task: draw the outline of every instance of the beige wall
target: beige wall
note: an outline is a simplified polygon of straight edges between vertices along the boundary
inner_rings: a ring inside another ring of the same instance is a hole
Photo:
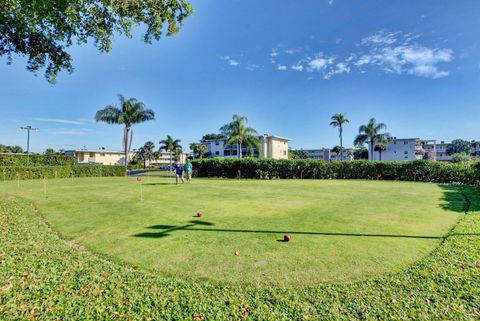
[[[260,153],[263,158],[280,159],[288,159],[288,140],[283,139],[275,137],[269,136],[265,137],[265,135],[261,140],[261,144],[263,149],[261,153]]]
[[[124,165],[125,161],[124,160],[124,154],[120,153],[115,153],[104,151],[99,150],[99,151],[76,151],[77,161],[80,163],[100,163],[104,165]],[[133,153],[129,153],[129,159],[133,158]]]

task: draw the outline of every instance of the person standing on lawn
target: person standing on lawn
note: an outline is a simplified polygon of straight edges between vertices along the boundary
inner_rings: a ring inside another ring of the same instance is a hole
[[[179,184],[179,180],[181,180],[183,185],[185,183],[184,176],[184,167],[180,164],[176,164],[175,167],[176,178],[176,182],[177,186]]]
[[[193,166],[190,160],[191,159],[187,159],[185,166],[186,177],[187,179],[187,183],[191,183],[192,176]]]

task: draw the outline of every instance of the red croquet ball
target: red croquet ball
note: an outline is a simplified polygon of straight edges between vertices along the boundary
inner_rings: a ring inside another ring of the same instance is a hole
[[[284,238],[284,242],[288,242],[291,241],[291,236],[289,235],[285,235]]]
[[[137,180],[139,183],[141,181],[141,177],[137,177],[136,181]]]
[[[203,212],[198,212],[197,215],[197,217],[201,218],[203,214],[201,213]]]

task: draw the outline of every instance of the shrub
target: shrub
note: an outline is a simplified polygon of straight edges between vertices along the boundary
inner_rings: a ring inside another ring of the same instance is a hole
[[[67,178],[72,176],[77,177],[95,177],[118,176],[124,176],[125,174],[123,166],[112,166],[90,165],[85,165],[83,166],[45,166],[23,167],[10,166],[0,167],[0,179],[5,180],[11,180],[16,179],[16,174],[18,173],[21,179],[39,179],[45,177],[50,178]]]
[[[47,156],[43,155],[30,155],[28,161],[29,167],[32,166],[73,166],[76,161],[75,157],[56,155],[51,155]],[[0,154],[0,167],[7,166],[14,166],[19,167],[26,166],[27,162],[27,155],[4,154]]]
[[[366,160],[346,161],[336,161],[329,163],[319,160],[281,160],[246,158],[239,159],[202,159],[193,161],[195,177],[238,178],[252,178],[273,179],[277,178],[336,179],[376,179],[446,183],[478,184],[480,180],[480,162],[454,164],[450,163],[419,160],[407,162],[371,162]]]

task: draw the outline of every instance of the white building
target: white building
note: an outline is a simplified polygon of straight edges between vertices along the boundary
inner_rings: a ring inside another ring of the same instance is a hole
[[[288,148],[290,139],[278,136],[270,135],[265,134],[264,136],[259,136],[261,151],[254,150],[254,157],[276,159],[288,159]],[[205,140],[201,142],[207,147],[210,158],[238,158],[238,149],[237,145],[230,145],[224,146],[224,141],[219,139],[217,140]],[[248,157],[249,155],[248,150],[246,146],[242,146],[242,157]]]
[[[371,160],[378,161],[408,161],[426,159],[436,160],[436,140],[422,140],[418,138],[406,138],[398,139],[394,137],[387,146],[386,150],[382,151],[374,151],[372,156],[369,147],[369,156]]]

